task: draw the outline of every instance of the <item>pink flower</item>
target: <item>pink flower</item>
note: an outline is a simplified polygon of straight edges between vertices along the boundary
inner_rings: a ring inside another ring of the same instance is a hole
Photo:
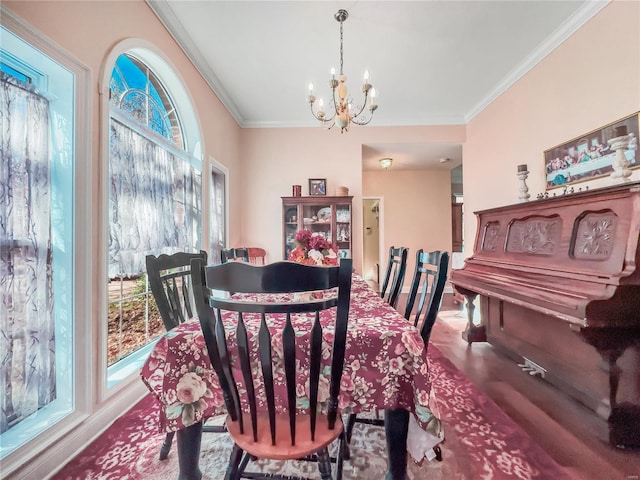
[[[410,353],[414,356],[420,356],[422,353],[424,348],[424,344],[421,338],[417,335],[409,331],[405,331],[402,335],[402,342]]]
[[[297,245],[289,254],[288,260],[309,265],[338,265],[337,248],[333,247],[330,242],[326,240],[324,236],[317,232],[314,233],[309,230],[304,229],[297,232],[295,237]]]
[[[309,242],[312,235],[311,231],[304,229],[306,230],[301,230],[297,232],[295,238],[298,243],[308,248],[309,246]]]
[[[195,373],[191,372],[185,374],[178,383],[177,388],[177,397],[180,402],[184,404],[191,404],[199,400],[205,393],[207,389],[207,385],[200,376]]]
[[[309,240],[308,244],[311,249],[321,251],[330,248],[330,245],[324,237],[318,234],[313,234]]]

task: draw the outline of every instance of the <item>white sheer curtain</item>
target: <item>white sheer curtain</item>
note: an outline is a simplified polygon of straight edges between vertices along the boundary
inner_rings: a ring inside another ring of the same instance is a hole
[[[2,304],[0,308],[0,433],[4,432],[55,399],[56,391],[51,232],[51,203],[49,141],[50,123],[48,101],[32,89],[26,88],[11,77],[2,75],[0,91],[1,160],[0,167],[0,296]]]
[[[145,272],[145,255],[150,254],[171,253],[177,251],[188,251],[196,248],[201,221],[201,173],[184,160],[171,153],[160,145],[112,118],[110,138],[109,278],[135,277]]]

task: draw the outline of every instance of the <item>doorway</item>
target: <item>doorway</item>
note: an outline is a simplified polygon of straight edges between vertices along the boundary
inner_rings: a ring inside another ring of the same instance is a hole
[[[384,225],[383,218],[383,198],[378,196],[363,197],[363,278],[375,291],[379,291],[379,281],[381,254],[383,247],[383,233],[380,225]]]

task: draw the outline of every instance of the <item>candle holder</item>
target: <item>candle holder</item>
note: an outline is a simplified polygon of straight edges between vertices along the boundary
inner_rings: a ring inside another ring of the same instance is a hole
[[[620,179],[627,182],[632,173],[629,167],[630,163],[625,154],[625,150],[627,149],[631,136],[627,132],[626,126],[616,128],[616,132],[617,136],[608,140],[607,142],[612,149],[616,151],[615,159],[613,160],[612,165],[614,171],[609,176],[614,179]]]
[[[518,165],[517,170],[517,176],[520,181],[519,194],[519,202],[526,202],[530,198],[530,194],[528,192],[528,187],[526,181],[529,172],[526,164]]]

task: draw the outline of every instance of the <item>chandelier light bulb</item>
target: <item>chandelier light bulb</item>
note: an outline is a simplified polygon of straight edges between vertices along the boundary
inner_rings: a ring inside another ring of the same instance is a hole
[[[343,133],[348,130],[348,126],[352,123],[359,125],[366,125],[371,121],[373,113],[377,108],[375,101],[375,90],[369,82],[370,74],[367,68],[364,73],[364,80],[361,90],[365,97],[360,102],[354,102],[348,91],[346,83],[347,79],[343,72],[343,24],[349,16],[346,10],[341,9],[333,16],[340,24],[340,67],[338,76],[336,78],[336,66],[330,69],[331,78],[329,82],[329,88],[333,91],[329,103],[329,111],[326,115],[323,109],[324,105],[321,98],[317,104],[317,111],[314,107],[316,98],[313,94],[313,85],[309,83],[309,94],[307,99],[314,117],[330,129],[333,125],[337,125]],[[366,102],[369,96],[371,101]]]

